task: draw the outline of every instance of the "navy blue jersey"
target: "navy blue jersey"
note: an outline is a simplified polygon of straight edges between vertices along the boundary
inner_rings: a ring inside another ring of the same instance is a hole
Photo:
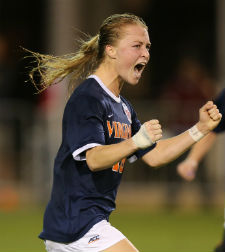
[[[215,133],[219,133],[225,131],[225,89],[223,89],[221,93],[219,95],[215,100],[214,102],[217,106],[219,110],[222,115],[222,118],[218,126],[213,130]]]
[[[116,97],[101,81],[97,76],[91,76],[82,83],[81,83],[71,96],[66,105],[63,118],[63,128],[62,143],[55,159],[54,168],[53,186],[50,200],[47,206],[44,217],[44,225],[43,230],[39,237],[43,239],[66,243],[74,241],[80,238],[96,223],[104,219],[108,220],[110,214],[115,208],[115,200],[118,187],[120,183],[124,167],[125,158],[110,168],[96,172],[92,172],[87,165],[85,155],[86,150],[99,145],[108,145],[118,143],[133,136],[140,129],[141,125],[131,105],[122,96]],[[134,160],[142,156],[156,146],[154,145],[146,149],[138,151],[131,156],[129,160]]]

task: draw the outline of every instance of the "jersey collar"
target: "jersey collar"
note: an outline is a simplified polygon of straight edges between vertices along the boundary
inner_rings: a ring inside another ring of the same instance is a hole
[[[94,75],[91,75],[87,78],[94,78],[97,82],[108,95],[114,100],[118,103],[120,103],[121,99],[120,100],[120,96],[118,97],[113,94],[105,85],[100,79],[98,76]]]

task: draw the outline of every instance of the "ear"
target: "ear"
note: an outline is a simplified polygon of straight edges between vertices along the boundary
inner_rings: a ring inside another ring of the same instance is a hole
[[[106,53],[110,58],[115,59],[116,57],[116,48],[114,46],[110,45],[106,45],[105,50]]]

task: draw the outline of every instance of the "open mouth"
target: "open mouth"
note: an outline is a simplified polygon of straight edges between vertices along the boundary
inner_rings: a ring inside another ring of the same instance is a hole
[[[136,65],[135,65],[134,69],[139,72],[140,72],[144,69],[145,65],[144,63],[140,63]]]

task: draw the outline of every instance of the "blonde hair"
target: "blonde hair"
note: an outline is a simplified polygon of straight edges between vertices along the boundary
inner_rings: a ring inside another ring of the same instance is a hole
[[[76,80],[84,79],[95,70],[104,59],[105,55],[105,49],[106,45],[115,45],[117,41],[121,38],[122,34],[121,29],[124,25],[134,24],[138,24],[143,26],[147,29],[145,22],[139,17],[132,14],[124,13],[126,14],[115,14],[105,19],[100,27],[99,32],[96,36],[90,37],[86,40],[81,40],[80,46],[76,53],[72,53],[67,55],[59,56],[46,55],[24,49],[28,52],[35,58],[36,66],[30,71],[29,76],[37,91],[39,93],[46,89],[50,86],[59,82],[69,75],[70,75],[70,81],[69,86],[70,94],[74,89]],[[41,78],[39,83],[36,82],[34,77],[37,72]]]

